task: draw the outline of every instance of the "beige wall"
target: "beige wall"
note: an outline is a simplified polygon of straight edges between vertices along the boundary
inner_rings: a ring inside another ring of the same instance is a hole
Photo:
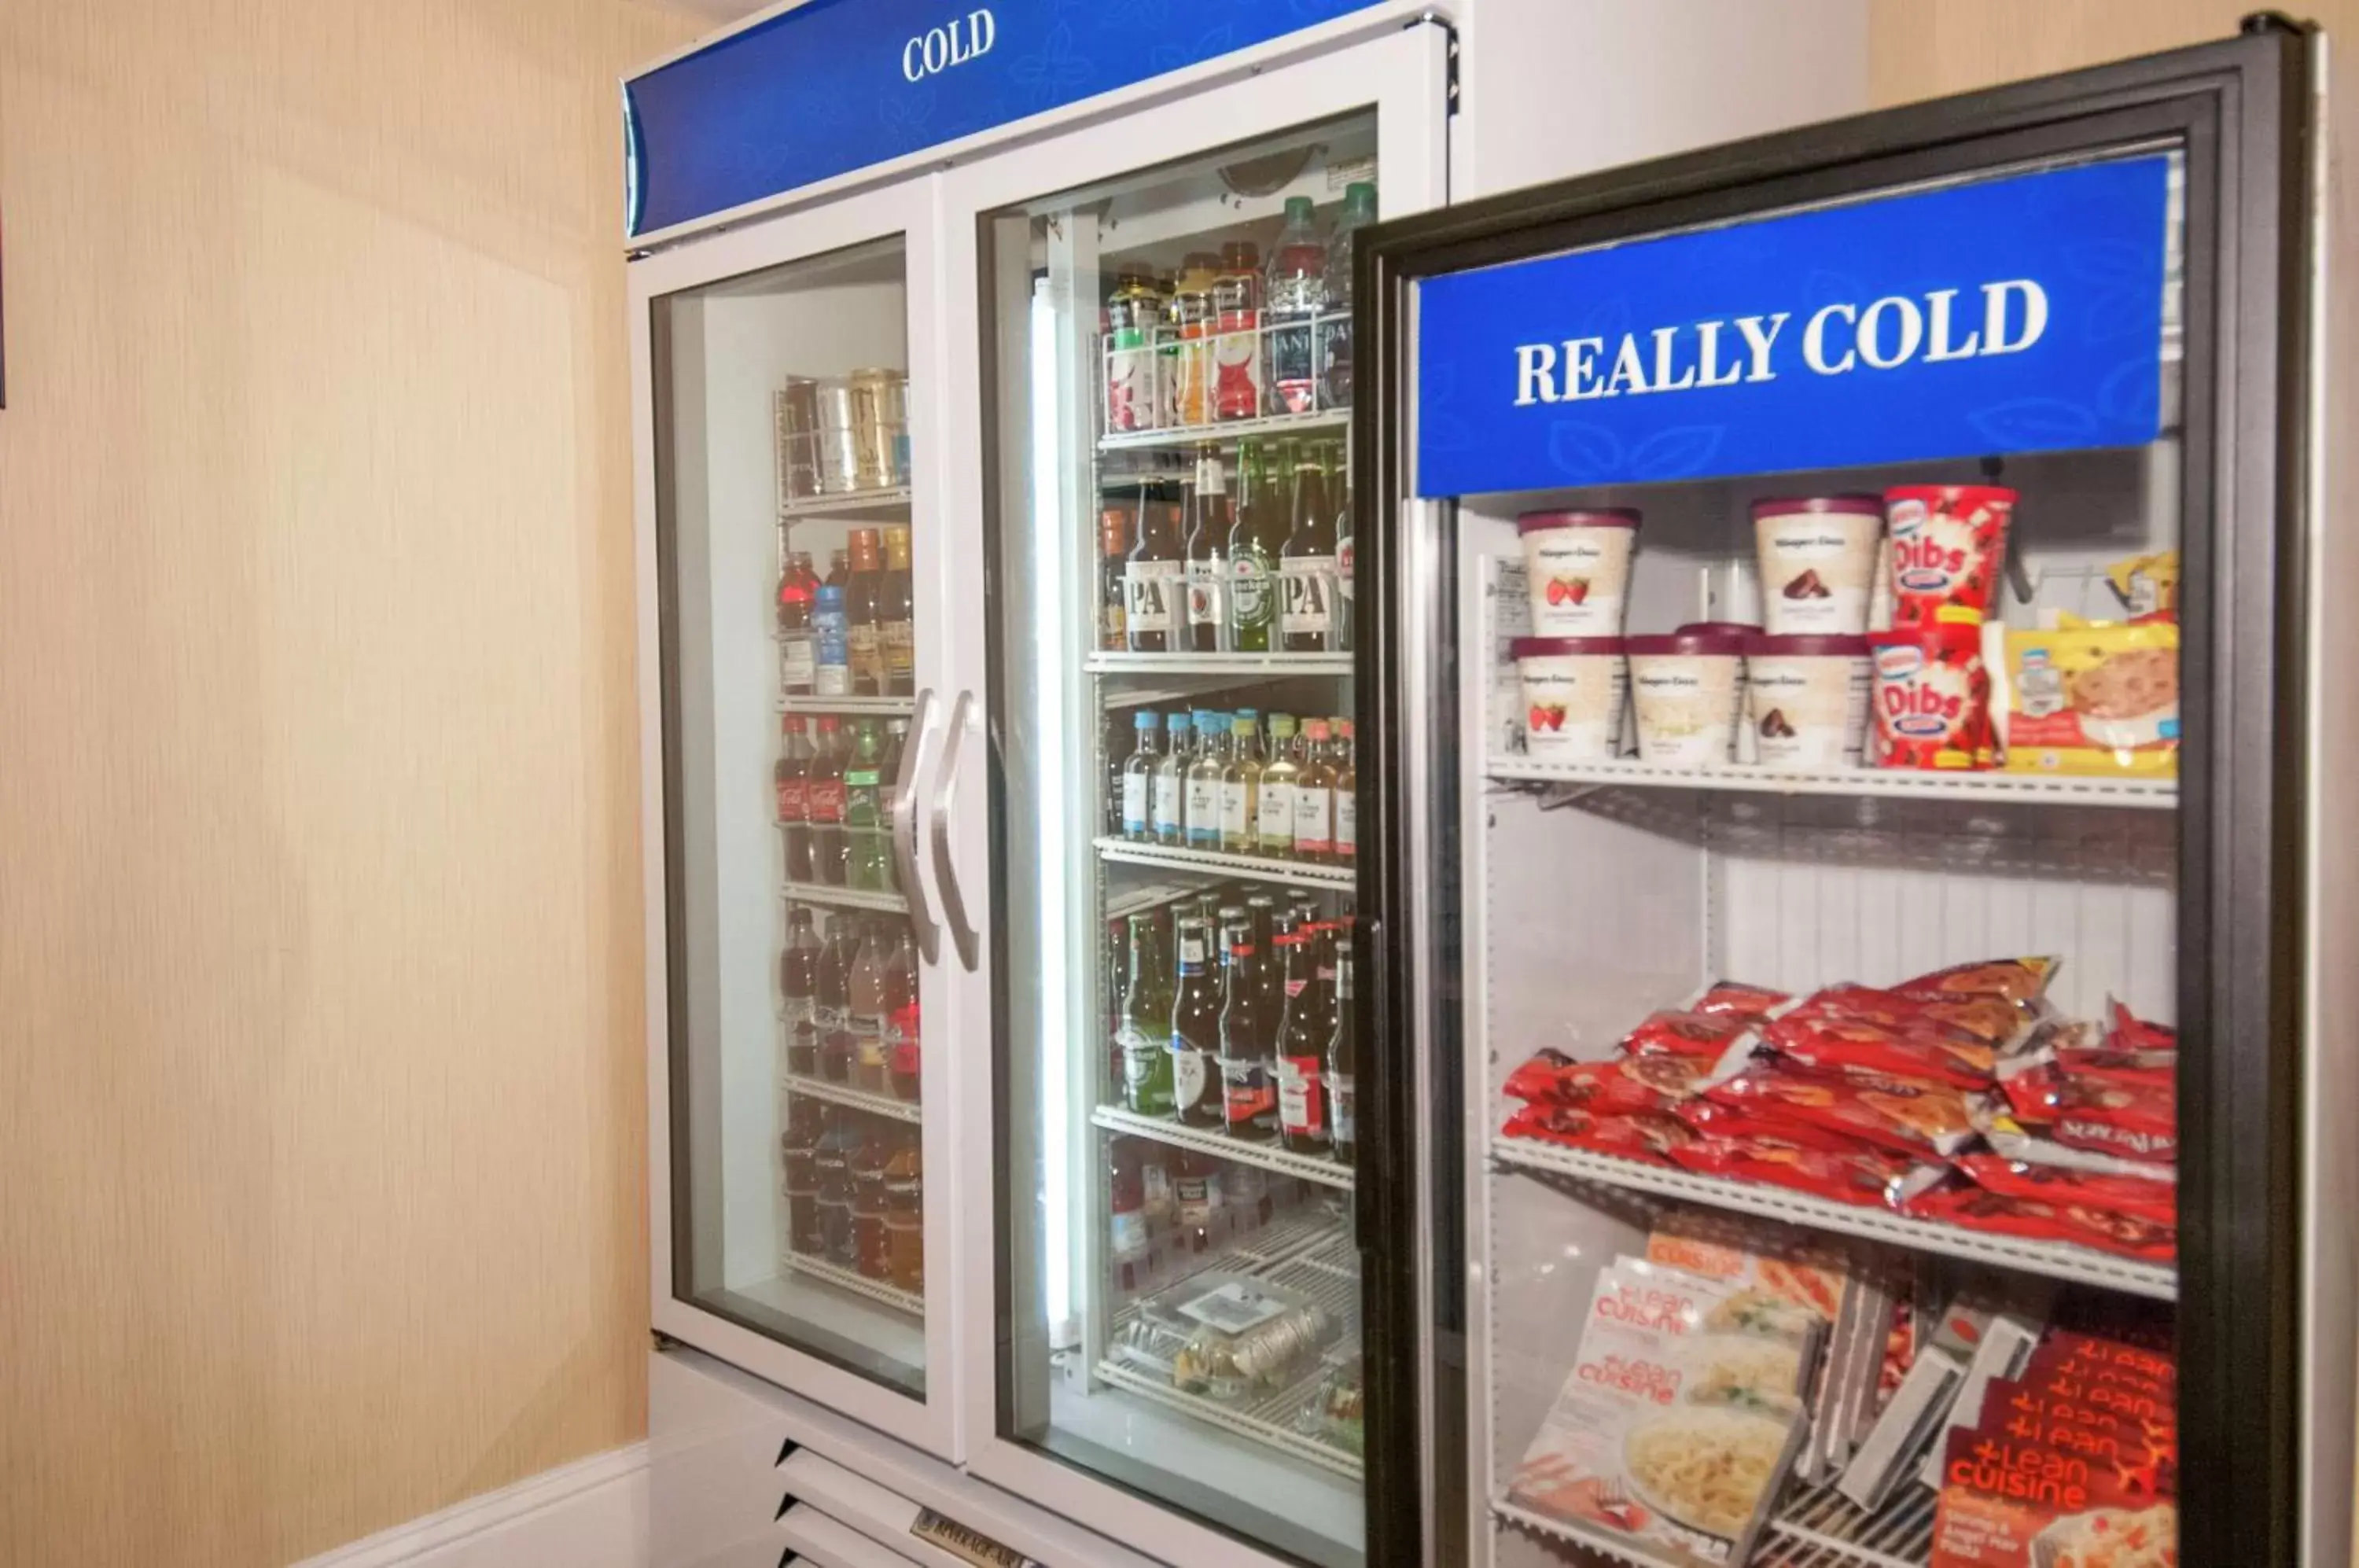
[[[2234,36],[2240,17],[2264,8],[2261,0],[1870,0],[1870,91],[1876,106],[1886,106]],[[2280,6],[2291,16],[2319,21],[2343,42],[2359,30],[2359,0],[2311,0]]]
[[[6,393],[0,451],[0,1563],[278,1564],[639,1434],[644,1426],[643,1073],[628,447],[615,75],[691,29],[623,0],[0,0],[0,212],[5,212]]]

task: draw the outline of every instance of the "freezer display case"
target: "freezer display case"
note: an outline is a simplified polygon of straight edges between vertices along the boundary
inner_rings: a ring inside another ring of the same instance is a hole
[[[1381,225],[1360,250],[1355,488],[1375,723],[1364,729],[1362,920],[1381,920],[1366,1051],[1405,1099],[1432,1065],[1430,1124],[1464,1129],[1434,1204],[1463,1207],[1463,1269],[1440,1289],[1466,1334],[1463,1548],[1472,1562],[2066,1568],[2343,1561],[2347,1554],[2351,1324],[2334,1241],[2316,1205],[2343,1156],[2303,1132],[2321,1038],[2307,1008],[2306,879],[2339,867],[2303,804],[2310,648],[2312,39],[2267,21],[2234,42],[1788,135]]]

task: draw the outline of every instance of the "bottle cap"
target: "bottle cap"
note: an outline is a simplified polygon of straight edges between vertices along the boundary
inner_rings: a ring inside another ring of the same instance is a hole
[[[1138,712],[1135,718],[1134,728],[1141,731],[1151,730],[1158,726],[1161,721],[1158,714],[1151,710]]]
[[[1297,196],[1288,198],[1285,204],[1285,217],[1288,222],[1310,222],[1314,212],[1314,203],[1309,196]]]
[[[1175,735],[1187,731],[1192,723],[1190,714],[1184,712],[1176,712],[1169,716],[1168,724],[1170,731]]]

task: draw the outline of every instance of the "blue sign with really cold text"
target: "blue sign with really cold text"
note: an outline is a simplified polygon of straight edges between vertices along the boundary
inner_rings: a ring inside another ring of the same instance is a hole
[[[1364,8],[1377,0],[814,0],[630,80],[625,88],[634,174],[631,233],[649,234],[1187,68]]]
[[[2144,444],[2159,433],[2170,159],[2162,154],[1998,178],[1429,278],[1418,285],[1418,493],[1427,495],[1655,482],[2007,452]]]

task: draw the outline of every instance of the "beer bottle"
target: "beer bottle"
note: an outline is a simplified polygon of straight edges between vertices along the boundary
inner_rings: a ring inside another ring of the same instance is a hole
[[[1355,646],[1354,528],[1348,464],[1341,443],[1335,449],[1335,481],[1330,496],[1335,517],[1333,626],[1331,644],[1335,651],[1349,651]]]
[[[1186,1125],[1212,1127],[1222,1127],[1224,1116],[1220,1031],[1221,998],[1214,967],[1213,933],[1208,922],[1191,916],[1180,921],[1178,935],[1179,981],[1170,1013],[1169,1033],[1172,1090],[1178,1118]]]
[[[1232,754],[1223,771],[1220,801],[1220,849],[1228,854],[1251,855],[1257,853],[1259,795],[1264,768],[1259,753],[1256,713],[1241,709],[1232,722]]]
[[[886,693],[884,653],[885,580],[878,531],[874,528],[853,528],[850,536],[851,572],[846,587],[845,606],[848,653],[853,695],[876,698]]]
[[[914,590],[910,527],[906,524],[887,525],[882,529],[886,566],[882,585],[881,638],[886,695],[905,696],[914,695]]]
[[[831,714],[817,718],[818,753],[809,768],[806,788],[806,811],[810,824],[810,855],[802,866],[789,866],[789,875],[797,880],[823,885],[842,885],[844,871],[844,820],[846,760],[841,742],[839,718]]]
[[[1305,446],[1296,458],[1289,532],[1281,549],[1281,636],[1284,651],[1314,653],[1328,652],[1332,647],[1333,580],[1335,573],[1334,518],[1328,506],[1315,451]]]
[[[1238,652],[1270,652],[1277,629],[1279,553],[1285,541],[1285,516],[1282,503],[1253,442],[1240,444],[1240,496],[1236,520],[1232,528],[1229,548],[1229,595],[1230,647]]]
[[[1283,953],[1287,1000],[1276,1040],[1274,1070],[1278,1105],[1279,1140],[1288,1152],[1323,1155],[1329,1148],[1328,1125],[1322,1078],[1331,1029],[1324,997],[1316,983],[1318,931],[1313,928],[1296,926],[1276,939]]]
[[[1126,589],[1127,558],[1132,545],[1131,531],[1132,511],[1119,505],[1102,508],[1100,541],[1101,553],[1098,647],[1108,651],[1123,651],[1129,647],[1127,636]]]
[[[1294,786],[1295,820],[1294,850],[1298,859],[1325,863],[1332,858],[1332,804],[1333,775],[1326,758],[1328,736],[1326,721],[1315,717],[1305,722],[1300,769]]]
[[[1332,1026],[1326,1055],[1331,1141],[1334,1157],[1346,1164],[1353,1163],[1356,1149],[1355,1119],[1356,1024],[1353,979],[1353,961],[1348,927],[1334,933]]]
[[[1156,764],[1151,779],[1150,823],[1152,839],[1158,844],[1171,846],[1184,846],[1187,842],[1185,806],[1185,780],[1192,757],[1190,715],[1185,712],[1170,713],[1168,722],[1170,738],[1168,753]]]
[[[1347,718],[1331,720],[1336,738],[1330,745],[1333,756],[1332,813],[1332,843],[1334,861],[1346,866],[1356,864],[1356,773],[1353,722]]]
[[[1125,567],[1125,613],[1129,648],[1134,652],[1176,652],[1185,620],[1182,598],[1184,562],[1182,548],[1172,522],[1169,504],[1151,498],[1148,485],[1142,484],[1139,495],[1137,536]]]
[[[1176,1242],[1192,1254],[1202,1255],[1214,1245],[1223,1197],[1223,1162],[1211,1153],[1190,1149],[1180,1150],[1173,1184],[1177,1223]]]
[[[1269,1139],[1277,1129],[1277,1104],[1269,1075],[1271,1022],[1251,913],[1240,911],[1237,918],[1224,922],[1223,938],[1226,948],[1223,1002],[1220,1023],[1220,1060],[1226,1129],[1234,1138],[1259,1141]]]
[[[1278,713],[1270,718],[1270,757],[1262,773],[1257,807],[1256,840],[1258,852],[1266,856],[1289,857],[1294,852],[1294,789],[1300,768],[1293,757],[1296,727],[1293,716]]]
[[[1187,633],[1183,645],[1191,652],[1207,653],[1220,651],[1227,630],[1227,555],[1233,525],[1226,491],[1223,465],[1218,449],[1207,448],[1198,458],[1194,483],[1190,493],[1190,524],[1185,543],[1185,574],[1187,599]]]
[[[1171,1116],[1175,1105],[1170,1041],[1170,1021],[1174,997],[1169,965],[1152,914],[1140,914],[1130,917],[1131,955],[1129,985],[1125,1002],[1121,1030],[1125,1106],[1137,1115],[1159,1116]]]
[[[1291,995],[1288,989],[1285,962],[1288,948],[1280,942],[1300,929],[1301,917],[1271,902],[1266,915],[1256,912],[1257,940],[1264,1024],[1274,1050],[1277,1029]]]
[[[1184,803],[1187,847],[1217,852],[1221,843],[1220,804],[1222,781],[1226,766],[1229,715],[1201,710],[1196,715],[1197,754],[1187,768]]]

